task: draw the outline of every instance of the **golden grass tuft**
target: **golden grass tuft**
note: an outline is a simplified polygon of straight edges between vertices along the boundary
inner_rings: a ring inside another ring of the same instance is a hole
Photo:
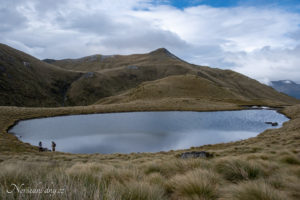
[[[205,159],[177,159],[173,158],[172,160],[163,161],[147,163],[145,168],[144,166],[144,173],[148,175],[148,174],[155,173],[159,173],[164,176],[166,177],[170,177],[178,173],[184,173],[189,170],[200,168],[206,169],[211,168],[211,163]]]
[[[229,193],[226,198],[226,199],[235,200],[284,200],[288,199],[286,195],[284,193],[277,190],[273,188],[269,185],[263,182],[255,181],[251,181],[249,182],[245,182],[238,185],[234,186],[229,189]]]
[[[108,199],[115,200],[164,200],[165,198],[165,194],[163,188],[160,187],[156,185],[150,185],[149,183],[140,181],[130,181],[125,184],[115,183],[108,191]]]
[[[284,163],[294,165],[300,165],[300,159],[296,156],[295,155],[290,153],[290,154],[282,156],[281,161]]]
[[[182,175],[177,175],[170,179],[166,185],[167,191],[170,191],[168,192],[173,194],[170,196],[174,199],[178,198],[179,199],[201,199],[210,200],[217,199],[219,195],[218,188],[217,190],[217,185],[220,181],[219,177],[214,173],[210,171],[206,170],[196,169],[197,170],[190,171]]]
[[[215,167],[216,171],[219,173],[227,180],[235,183],[240,181],[257,179],[262,177],[265,176],[265,172],[259,164],[257,163],[247,161],[238,159],[233,159],[229,157],[230,158],[224,159],[222,159],[218,161]]]

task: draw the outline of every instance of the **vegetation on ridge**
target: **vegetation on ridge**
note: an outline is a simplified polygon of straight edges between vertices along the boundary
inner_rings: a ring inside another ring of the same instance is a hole
[[[166,86],[170,87],[176,83],[176,87],[172,87],[167,96],[171,101],[175,101],[178,97],[178,93],[183,95],[179,98],[189,98],[192,100],[202,99],[200,100],[214,101],[241,102],[239,103],[246,104],[252,101],[258,101],[262,104],[268,105],[269,101],[279,105],[291,105],[300,102],[300,101],[286,95],[280,93],[269,87],[238,73],[232,71],[193,65],[181,60],[169,52],[165,49],[161,49],[145,54],[139,54],[124,56],[119,55],[106,57],[101,55],[91,56],[79,59],[71,59],[56,61],[47,59],[47,63],[5,45],[0,44],[0,105],[40,107],[75,106],[89,105],[101,102],[106,98],[111,98],[114,100],[105,101],[106,104],[110,102],[120,103],[119,98],[125,97],[129,92],[131,96],[137,96],[144,101],[153,98],[147,93],[153,93],[166,92]],[[201,96],[201,91],[208,91],[210,90],[216,90],[217,95],[213,92],[207,93]],[[181,86],[190,92],[188,93],[182,93]],[[146,88],[144,93],[138,90]],[[194,89],[189,91],[190,84]],[[192,77],[198,77],[194,80]]]
[[[19,120],[60,115],[133,111],[178,110],[208,111],[213,110],[235,110],[242,109],[241,105],[264,105],[279,106],[296,104],[298,101],[244,76],[235,72],[191,65],[182,61],[163,49],[142,55],[122,56],[109,57],[110,61],[98,69],[98,65],[90,62],[90,57],[74,61],[75,65],[54,66],[57,62],[52,60],[51,64],[47,64],[16,50],[0,44],[0,85],[1,105],[38,106],[83,105],[96,103],[88,106],[48,108],[37,107],[33,108],[5,106],[0,106],[0,199],[78,199],[127,200],[194,199],[275,200],[295,200],[300,198],[300,105],[287,106],[280,111],[292,119],[279,128],[267,130],[255,137],[240,141],[195,147],[189,149],[154,153],[108,154],[71,154],[59,152],[38,152],[38,148],[22,142],[12,135],[7,133],[8,128]],[[204,151],[214,154],[213,158],[181,159],[180,154],[186,151]],[[102,56],[96,56],[96,62],[100,61]],[[89,65],[87,71],[83,69]]]

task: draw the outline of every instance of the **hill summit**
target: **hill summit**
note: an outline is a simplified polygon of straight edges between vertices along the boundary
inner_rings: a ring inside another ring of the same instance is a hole
[[[29,106],[49,106],[53,107],[60,106],[70,106],[100,104],[116,104],[140,102],[159,105],[163,102],[194,102],[201,101],[218,103],[219,102],[242,105],[254,104],[271,105],[287,105],[300,102],[293,98],[275,91],[274,89],[248,77],[230,70],[224,70],[190,64],[180,59],[163,47],[146,54],[120,55],[106,55],[98,54],[76,59],[66,59],[60,60],[48,59],[41,61],[29,55],[1,43],[0,48],[0,105]]]

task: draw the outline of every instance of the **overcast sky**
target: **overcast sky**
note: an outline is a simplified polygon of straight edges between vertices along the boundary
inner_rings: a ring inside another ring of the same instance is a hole
[[[175,1],[167,0],[54,0],[0,0],[0,42],[6,44],[30,54],[40,59],[49,58],[59,59],[66,58],[75,58],[95,54],[122,54],[145,53],[161,47],[164,47],[179,57],[191,63],[235,70],[265,83],[273,80],[290,79],[300,83],[300,0],[277,0],[252,0],[246,1],[226,0],[179,0]]]

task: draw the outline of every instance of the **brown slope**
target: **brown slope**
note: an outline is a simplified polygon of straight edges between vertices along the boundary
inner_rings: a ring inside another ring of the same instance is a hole
[[[68,92],[69,105],[87,105],[95,103],[99,99],[110,96],[119,94],[129,89],[135,88],[140,84],[146,81],[150,81],[160,79],[172,75],[195,74],[196,72],[193,66],[182,61],[174,56],[165,49],[159,49],[148,54],[139,54],[127,56],[119,56],[123,59],[118,59],[112,62],[114,64],[107,68],[101,70],[86,72],[85,76],[79,79],[73,84]],[[86,66],[81,66],[80,70]],[[90,69],[87,64],[86,67]]]
[[[223,99],[243,99],[243,97],[230,91],[229,89],[221,87],[206,79],[193,75],[175,75],[173,76],[169,76],[165,78],[153,81],[145,82],[135,88],[116,96],[106,98],[99,101],[98,100],[97,104],[105,103],[103,104],[114,103],[126,103],[134,101],[155,101],[163,99],[189,98],[200,99],[212,100]]]
[[[248,83],[242,83],[238,85],[243,88],[245,85],[254,84],[250,91],[241,92],[235,87],[224,85],[222,86],[210,80],[194,75],[177,75],[175,76],[171,76],[161,79],[144,83],[133,89],[118,95],[99,100],[96,104],[112,104],[119,103],[142,102],[153,104],[166,104],[166,102],[177,102],[185,104],[186,101],[195,102],[200,101],[211,102],[216,102],[233,103],[241,105],[245,104],[246,105],[263,105],[276,106],[299,103],[300,102],[293,98],[277,92],[267,87],[250,79]],[[253,88],[259,90],[265,89],[266,93],[251,94]],[[240,79],[240,82],[246,80]]]
[[[297,103],[298,101],[285,95],[280,94],[273,89],[254,80],[232,71],[193,65],[185,62],[173,55],[165,49],[159,49],[148,54],[138,54],[126,56],[114,56],[106,58],[102,61],[83,58],[84,59],[71,60],[73,64],[56,67],[50,64],[45,63],[26,54],[5,45],[0,45],[0,92],[1,96],[0,101],[1,105],[34,106],[61,106],[64,102],[64,105],[87,105],[92,104],[102,99],[113,96],[123,97],[129,100],[135,100],[123,96],[128,90],[135,93],[139,99],[151,99],[155,93],[165,86],[169,84],[168,89],[162,89],[168,94],[168,98],[173,98],[186,97],[198,99],[217,99],[221,101],[225,99],[233,101],[250,100],[267,100],[277,102],[281,104],[290,104]],[[141,93],[133,89],[147,81],[154,81],[161,79],[165,81],[151,82],[146,84],[155,84],[155,87],[147,93]],[[191,75],[189,77],[196,76],[200,79],[202,83],[190,81],[185,81],[180,78],[175,80],[179,83],[174,85],[174,80],[166,78],[167,77],[176,75]],[[187,86],[191,84],[195,84],[195,89]],[[200,91],[207,95],[202,96],[197,93]],[[188,91],[186,95],[180,87],[181,87]],[[47,60],[55,64],[59,61]],[[157,98],[164,98],[158,94]],[[210,94],[206,91],[212,91]]]
[[[74,69],[83,70],[95,70],[93,78],[82,78],[72,85],[71,89],[69,90],[68,95],[74,101],[69,103],[73,105],[77,103],[84,105],[92,104],[97,100],[107,97],[121,94],[136,87],[146,81],[152,81],[175,75],[195,75],[200,78],[210,81],[215,87],[229,90],[234,97],[231,101],[238,100],[243,100],[260,102],[266,100],[277,102],[281,104],[290,104],[299,103],[299,101],[285,95],[279,93],[270,87],[260,83],[255,80],[233,71],[194,65],[184,62],[165,49],[161,48],[148,54],[138,54],[126,56],[115,56],[109,57],[109,61],[92,60],[87,57],[76,60],[71,60],[74,64]],[[198,85],[198,91],[203,90],[204,85]],[[172,90],[176,94],[180,94],[178,91]],[[144,95],[151,98],[149,95],[145,94]],[[72,68],[71,65],[66,68]],[[169,78],[164,81],[170,81]],[[157,93],[152,91],[151,94]],[[241,98],[236,98],[237,95]],[[160,87],[153,87],[158,89]],[[60,64],[63,64],[63,60]],[[181,84],[187,84],[186,82]],[[137,94],[140,96],[143,94]],[[170,95],[171,97],[175,95]]]
[[[64,94],[69,86],[79,75],[78,73],[63,70],[57,67],[43,62],[29,55],[3,44],[0,44],[0,105],[26,106],[61,106],[64,101]]]
[[[200,72],[198,72],[200,76],[212,81],[216,84],[223,87],[228,88],[237,94],[240,94],[246,98],[255,100],[256,99],[266,99],[279,102],[289,104],[294,104],[300,102],[294,98],[284,94],[278,92],[274,89],[268,86],[246,76],[236,72],[229,70],[223,70],[214,68],[202,67]]]
[[[152,52],[145,54],[121,55],[104,55],[98,54],[81,58],[75,59],[66,59],[60,60],[48,59],[42,60],[48,63],[58,66],[65,69],[72,70],[89,72],[90,71],[101,71],[107,69],[119,68],[126,67],[132,67],[138,65],[147,65],[152,64],[150,65],[170,64],[174,64],[181,60],[172,54],[165,48],[160,48]]]

